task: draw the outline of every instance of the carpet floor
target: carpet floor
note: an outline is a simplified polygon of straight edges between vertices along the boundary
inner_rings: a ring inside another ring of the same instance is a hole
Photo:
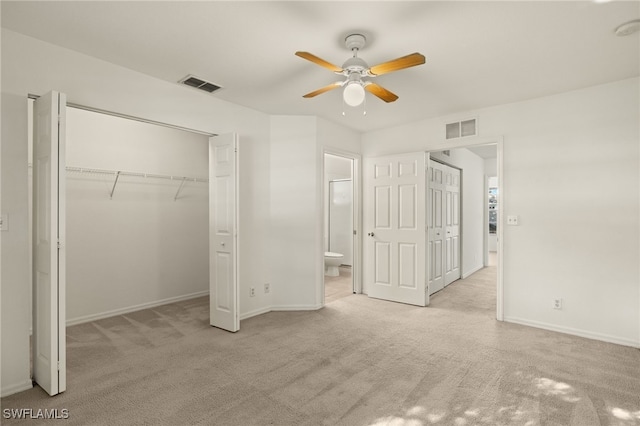
[[[69,410],[68,420],[3,420],[3,424],[136,425],[380,425],[409,426],[434,425],[640,425],[640,350],[518,325],[495,321],[495,268],[489,267],[454,283],[432,297],[431,307],[423,308],[371,299],[359,294],[333,301],[318,311],[268,313],[242,321],[240,332],[233,334],[208,326],[208,298],[189,300],[68,328],[68,391],[50,398],[39,387],[1,399],[3,409],[20,408]]]

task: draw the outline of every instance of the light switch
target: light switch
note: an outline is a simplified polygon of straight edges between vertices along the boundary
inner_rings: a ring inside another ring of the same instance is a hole
[[[0,217],[0,230],[3,231],[8,231],[9,227],[8,219],[8,215],[6,214],[2,214]]]
[[[509,215],[511,216],[507,216],[507,224],[510,225],[518,225],[518,216],[516,215]]]

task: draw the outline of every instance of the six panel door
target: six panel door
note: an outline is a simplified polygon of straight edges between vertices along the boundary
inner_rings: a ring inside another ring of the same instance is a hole
[[[416,153],[404,155],[374,158],[366,166],[367,198],[366,203],[372,213],[367,229],[366,243],[370,259],[367,276],[369,280],[368,295],[375,298],[423,306],[427,303],[425,275],[425,254],[426,250],[425,231],[425,153]]]

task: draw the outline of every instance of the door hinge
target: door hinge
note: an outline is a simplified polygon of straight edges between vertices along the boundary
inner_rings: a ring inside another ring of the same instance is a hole
[[[59,360],[57,363],[57,370],[60,371],[61,369],[61,363]]]
[[[62,248],[62,244],[60,239],[58,239],[57,242],[57,248],[60,249]]]
[[[353,235],[357,235],[357,230],[353,230]]]

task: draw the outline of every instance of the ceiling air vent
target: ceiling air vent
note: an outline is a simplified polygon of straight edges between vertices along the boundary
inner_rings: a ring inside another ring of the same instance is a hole
[[[189,86],[211,93],[221,88],[220,87],[212,83],[199,78],[192,75],[189,75],[179,81],[179,83]]]
[[[446,139],[451,139],[463,137],[473,136],[477,136],[477,120],[475,118],[446,124]]]

